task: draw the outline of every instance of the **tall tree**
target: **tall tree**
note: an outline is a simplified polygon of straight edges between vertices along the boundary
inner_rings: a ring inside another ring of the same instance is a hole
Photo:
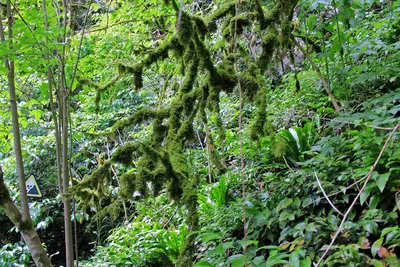
[[[28,203],[28,198],[26,188],[23,162],[21,150],[20,133],[16,98],[15,75],[14,61],[12,59],[4,58],[5,64],[8,71],[7,77],[10,100],[10,107],[12,119],[14,142],[14,151],[16,159],[21,205],[21,210],[20,212],[10,197],[9,192],[3,181],[3,173],[0,165],[0,208],[2,208],[10,219],[19,229],[24,240],[28,247],[37,266],[52,266],[50,261],[42,245],[39,237],[34,228],[30,215]],[[10,51],[14,50],[12,41],[13,37],[12,29],[13,23],[13,18],[10,0],[7,0],[6,7],[8,35],[8,43]],[[4,12],[0,12],[0,38],[2,43],[6,44],[5,32],[3,27],[1,14]]]

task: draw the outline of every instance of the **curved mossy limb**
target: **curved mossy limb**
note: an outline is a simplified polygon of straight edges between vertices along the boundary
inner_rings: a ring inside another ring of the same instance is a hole
[[[142,64],[138,64],[131,66],[121,62],[119,62],[118,65],[118,69],[121,75],[122,74],[130,73],[134,75],[134,81],[136,90],[140,90],[143,86],[143,76],[142,78],[143,72],[143,66]]]
[[[106,196],[104,190],[109,181],[111,177],[111,161],[107,160],[96,169],[92,172],[90,176],[86,177],[73,186],[71,187],[71,191],[79,200],[81,204],[88,206],[94,203],[97,203]]]
[[[138,144],[136,143],[127,143],[117,149],[113,154],[111,158],[112,161],[117,162],[123,164],[127,166],[131,165],[133,162],[134,155],[133,154],[138,148]]]
[[[259,84],[257,80],[254,76],[247,73],[244,73],[239,77],[243,91],[246,95],[252,101],[254,100],[254,96],[256,95],[260,88]]]
[[[230,1],[223,6],[219,8],[214,12],[206,17],[204,20],[208,25],[214,21],[218,20],[224,17],[228,14],[234,14],[235,12],[235,1]]]
[[[122,130],[124,128],[132,125],[141,123],[155,118],[156,117],[164,118],[168,116],[169,111],[167,110],[162,110],[156,111],[152,109],[148,108],[142,108],[127,118],[123,119],[120,120],[113,125],[112,130],[113,132],[117,132]]]

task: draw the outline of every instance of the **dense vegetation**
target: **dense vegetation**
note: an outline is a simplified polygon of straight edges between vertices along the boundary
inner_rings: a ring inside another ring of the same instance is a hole
[[[30,215],[53,265],[74,266],[67,262],[74,259],[81,266],[233,266],[400,266],[400,133],[400,1],[346,0],[321,0],[187,1],[183,0],[87,1],[8,1],[0,1],[2,14],[0,54],[6,62],[6,67],[0,67],[0,140],[0,188],[0,266],[31,266],[33,262],[28,248],[20,240],[19,229],[3,207],[7,199],[23,203],[18,180],[18,161],[11,140],[15,137],[10,105],[10,61],[15,63],[16,97],[21,131],[22,155],[26,177],[34,175],[44,197],[30,199]],[[74,250],[72,254],[64,244],[64,229],[73,228]]]

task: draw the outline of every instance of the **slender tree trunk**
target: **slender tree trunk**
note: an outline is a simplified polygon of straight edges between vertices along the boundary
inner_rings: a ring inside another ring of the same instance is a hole
[[[64,216],[65,234],[66,258],[66,267],[74,267],[73,237],[72,233],[71,212],[71,203],[69,195],[68,197],[69,181],[69,170],[68,135],[68,121],[69,123],[68,114],[68,96],[67,89],[65,85],[65,66],[62,61],[61,67],[60,96],[61,104],[60,102],[61,114],[61,124],[62,154],[62,167],[63,189]]]
[[[57,116],[54,105],[53,92],[52,82],[54,81],[53,77],[50,64],[50,60],[48,60],[47,63],[48,64],[47,71],[48,86],[49,94],[49,102],[53,120],[55,132],[56,152],[57,174],[59,191],[61,197],[63,193],[62,179],[61,156],[61,142]],[[42,4],[43,8],[44,20],[45,26],[45,30],[48,31],[49,29],[48,23],[47,6],[46,0],[43,0]],[[47,36],[46,38],[46,44],[50,43],[49,42]]]
[[[39,237],[34,228],[30,215],[25,181],[23,161],[22,158],[18,114],[15,89],[15,76],[14,61],[5,58],[5,65],[8,70],[7,78],[10,97],[10,107],[12,118],[14,141],[14,150],[16,161],[20,193],[21,207],[21,212],[17,207],[10,197],[8,189],[5,185],[3,179],[3,173],[0,165],[0,207],[14,224],[19,229],[24,240],[27,245],[33,259],[37,266],[52,266],[52,265],[43,247]],[[10,42],[10,51],[12,51],[12,33],[13,17],[11,11],[11,5],[10,0],[7,0],[8,37]],[[5,42],[5,37],[1,14],[3,12],[0,12],[0,38],[2,42]]]

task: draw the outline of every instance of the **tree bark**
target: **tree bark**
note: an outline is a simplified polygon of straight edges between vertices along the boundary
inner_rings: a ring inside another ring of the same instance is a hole
[[[52,266],[51,262],[44,249],[41,242],[40,238],[36,232],[31,220],[24,220],[22,215],[20,211],[12,200],[10,196],[9,191],[4,182],[3,177],[3,173],[0,165],[0,208],[19,230],[28,248],[35,263],[39,267],[48,267]]]

